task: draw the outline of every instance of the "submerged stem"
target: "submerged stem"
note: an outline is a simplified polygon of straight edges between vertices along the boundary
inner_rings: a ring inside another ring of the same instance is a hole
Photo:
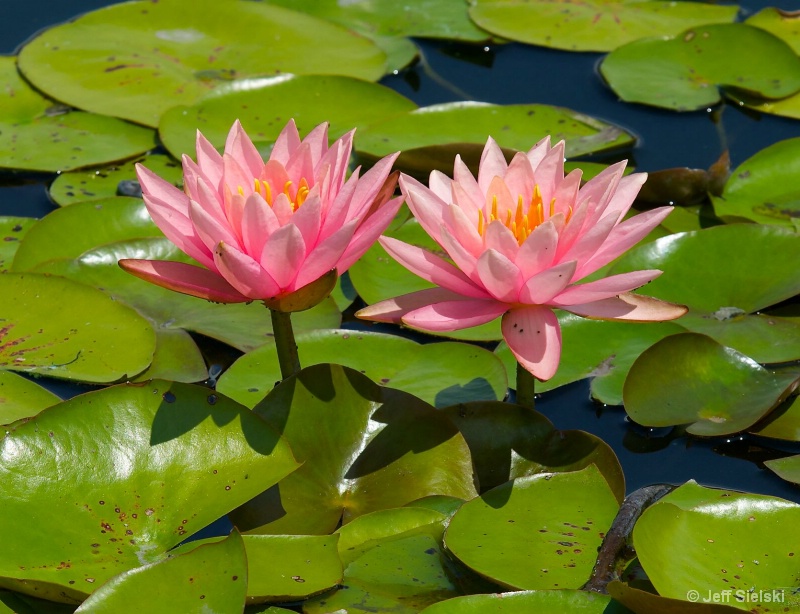
[[[284,380],[300,371],[300,364],[297,345],[296,344],[291,322],[291,313],[270,309],[271,319],[281,373],[281,376]]]
[[[517,404],[527,407],[531,409],[535,409],[535,377],[519,363],[517,363],[516,384],[516,400]]]

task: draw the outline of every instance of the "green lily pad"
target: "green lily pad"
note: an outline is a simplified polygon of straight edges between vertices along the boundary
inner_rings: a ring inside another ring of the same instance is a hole
[[[0,272],[6,272],[10,267],[20,243],[32,225],[38,221],[35,218],[0,216]]]
[[[76,614],[117,614],[121,612],[179,612],[187,614],[203,614],[207,612],[231,612],[243,609],[248,582],[248,564],[242,539],[238,532],[233,531],[228,537],[216,543],[205,544],[186,553],[121,573],[106,583],[95,592],[76,610]],[[153,595],[158,595],[156,604]]]
[[[676,322],[686,329],[704,333],[762,363],[773,363],[796,360],[800,346],[800,330],[796,322],[787,318],[773,319],[753,314],[792,297],[800,292],[800,277],[795,263],[800,262],[800,236],[788,229],[773,225],[731,224],[668,236],[633,249],[621,258],[610,270],[611,274],[647,269],[660,269],[665,273],[646,286],[644,293],[659,298],[684,304],[690,308],[690,313]]]
[[[615,580],[609,583],[608,588],[609,595],[618,602],[623,604],[629,608],[636,614],[738,614],[742,611],[737,608],[711,601],[708,595],[687,591],[687,595],[699,601],[687,601],[683,599],[672,599],[655,594]],[[700,602],[700,598],[709,599],[707,603]]]
[[[765,466],[783,479],[792,482],[796,484],[800,484],[800,455],[796,455],[777,459],[765,461]]]
[[[624,404],[629,415],[635,422],[648,426],[662,426],[688,424],[687,432],[702,436],[717,436],[743,431],[763,417],[791,392],[791,387],[800,377],[800,370],[773,372],[766,369],[753,360],[731,348],[723,346],[707,336],[694,333],[686,333],[667,337],[643,352],[631,368],[624,387]]]
[[[308,598],[332,588],[342,580],[342,563],[337,550],[338,535],[313,536],[297,535],[243,535],[243,542],[247,560],[248,573],[247,586],[247,602],[251,604],[269,602],[289,602]],[[199,545],[217,543],[223,538],[214,537],[186,543],[171,551],[169,556],[194,551]]]
[[[605,58],[600,66],[600,72],[615,92],[622,100],[647,104],[682,111],[701,109],[718,103],[721,99],[718,87],[729,89],[765,99],[778,99],[786,97],[800,90],[800,59],[784,41],[761,29],[738,23],[697,26],[667,40],[657,38],[637,40],[616,49]]]
[[[469,451],[461,435],[448,419],[429,405],[407,393],[379,386],[357,371],[337,365],[322,364],[308,367],[277,385],[253,411],[285,436],[303,467],[279,485],[237,510],[233,517],[235,524],[251,533],[270,534],[325,534],[361,515],[375,510],[401,506],[416,499],[435,494],[469,498],[475,495]]]
[[[411,6],[389,0],[352,0],[344,3],[337,0],[267,0],[271,3],[311,14],[317,17],[336,22],[360,33],[373,36],[435,38],[473,42],[487,41],[491,35],[478,27],[469,19],[466,2],[452,2],[452,0],[418,0]]]
[[[44,409],[60,402],[59,397],[41,386],[19,375],[9,371],[0,371],[0,424],[9,424],[19,419],[34,416]]]
[[[369,304],[435,286],[415,275],[392,258],[377,241],[348,271],[351,280],[359,295]],[[400,225],[391,227],[384,234],[413,245],[419,246],[446,257],[442,249],[422,228],[416,219],[410,218]],[[452,338],[483,341],[502,339],[500,319],[472,328],[440,334]]]
[[[178,187],[182,187],[183,177],[181,165],[169,156],[163,155],[148,155],[124,163],[92,170],[62,173],[54,180],[49,189],[49,195],[56,204],[63,206],[85,201],[110,198],[120,195],[118,189],[120,181],[137,180],[134,164],[141,163],[160,177],[171,182]]]
[[[633,362],[643,351],[664,337],[686,331],[681,326],[668,322],[648,324],[592,320],[559,310],[557,312],[562,334],[562,352],[558,370],[552,379],[542,382],[536,382],[536,392],[545,392],[567,384],[590,377],[591,394],[593,398],[608,405],[621,405],[623,384]],[[504,341],[494,351],[502,361],[508,373],[513,375],[516,371],[517,361]]]
[[[20,76],[17,70],[16,58],[4,55],[0,60],[0,104],[4,108],[0,122],[0,168],[50,172],[62,171],[111,162],[137,155],[156,146],[155,133],[151,130],[110,117],[77,111],[64,106],[32,89]]]
[[[290,119],[294,118],[302,132],[307,132],[322,122],[330,122],[329,137],[337,138],[354,128],[361,128],[371,123],[418,108],[415,103],[385,86],[349,77],[337,76],[300,76],[284,75],[278,77],[235,81],[220,87],[191,106],[177,106],[164,113],[159,124],[159,134],[165,146],[177,159],[184,153],[194,155],[196,133],[198,129],[217,147],[222,147],[234,120],[239,119],[258,148],[265,154]]]
[[[521,42],[574,51],[610,51],[626,43],[650,36],[665,36],[674,35],[690,27],[713,23],[734,21],[738,10],[737,6],[717,6],[696,2],[681,2],[626,0],[501,0],[471,0],[470,17],[481,27],[500,36]]]
[[[769,415],[765,420],[757,424],[750,432],[766,437],[791,441],[800,441],[800,396],[793,395],[772,412]]]
[[[753,612],[797,611],[800,604],[800,596],[793,594],[800,571],[800,558],[793,540],[787,540],[786,528],[800,522],[800,505],[772,497],[705,488],[690,481],[646,509],[636,524],[633,533],[633,542],[640,562],[659,594],[669,598],[687,600],[695,590],[701,596],[728,591],[729,600],[726,604]],[[775,594],[782,596],[783,601],[769,600]]]
[[[542,474],[516,479],[499,486],[464,504],[451,519],[445,534],[445,545],[460,561],[483,576],[504,586],[515,589],[578,589],[586,582],[594,565],[598,547],[616,515],[619,504],[599,470],[591,465],[579,471],[567,473]]]
[[[115,382],[138,374],[150,364],[155,348],[155,334],[149,323],[132,309],[116,302],[101,292],[86,285],[61,278],[42,275],[6,273],[0,276],[0,294],[3,306],[0,327],[0,368],[88,382]]]
[[[142,200],[125,197],[113,197],[79,204],[54,210],[31,227],[18,249],[11,269],[18,272],[29,270],[49,260],[78,257],[86,251],[101,245],[129,239],[148,237],[164,237],[162,233],[152,221]]]
[[[73,614],[75,609],[75,605],[60,604],[9,591],[0,590],[0,613],[5,614]]]
[[[437,407],[473,400],[503,400],[508,386],[503,365],[490,352],[476,346],[453,342],[447,342],[422,345],[395,335],[334,329],[313,331],[296,336],[301,363],[307,366],[323,363],[343,364],[359,371],[380,384],[408,392]],[[281,379],[275,343],[269,343],[238,359],[220,379],[217,389],[246,406],[253,407],[265,397],[275,382]]]
[[[601,471],[620,504],[625,497],[625,480],[619,461],[611,448],[598,437],[582,431],[559,431],[541,414],[521,406],[502,402],[474,402],[455,405],[444,410],[461,432],[470,448],[481,492],[485,492],[509,480],[544,473],[577,471],[592,463]]]
[[[298,466],[286,442],[247,409],[204,387],[155,381],[147,384],[122,385],[84,394],[50,408],[8,432],[0,443],[0,498],[4,514],[0,534],[6,556],[0,558],[0,583],[5,587],[61,602],[78,602],[118,573],[157,561],[173,546],[286,476]]]
[[[800,137],[778,142],[762,150],[744,162],[733,171],[720,197],[711,197],[716,215],[725,221],[732,222],[744,220],[767,224],[782,224],[792,226],[800,221],[800,188],[796,187],[800,179]]]
[[[583,612],[589,614],[623,614],[626,610],[613,605],[609,596],[585,591],[564,589],[560,590],[523,591],[503,593],[460,596],[434,604],[423,610],[421,614],[528,614],[532,612],[539,614],[562,614],[566,612]]]
[[[788,11],[773,7],[767,7],[744,20],[748,25],[760,28],[767,31],[780,38],[789,44],[798,55],[800,55],[800,29],[797,28],[800,21],[800,15],[795,11]]]
[[[157,3],[138,1],[115,5],[85,14],[72,22],[46,30],[23,47],[19,59],[19,66],[26,78],[42,91],[53,93],[60,100],[80,108],[155,126],[163,112],[174,105],[191,104],[204,94],[233,79],[280,74],[343,74],[376,81],[385,72],[385,54],[370,41],[332,23],[265,3],[240,0],[221,3],[211,0],[198,0],[189,8],[182,0],[163,0]]]
[[[492,136],[509,156],[516,150],[527,151],[542,137],[551,134],[553,141],[566,140],[566,156],[573,157],[631,146],[635,139],[621,128],[569,109],[539,104],[515,105],[497,105],[470,101],[441,104],[422,108],[372,124],[359,133],[355,143],[356,152],[368,159],[376,159],[398,150],[402,152],[395,166],[411,174],[426,176],[435,168],[451,175],[455,156],[459,153],[470,168],[476,169],[488,135]]]
[[[335,593],[318,597],[304,604],[305,614],[320,614],[338,611],[392,612],[403,614],[417,612],[428,604],[460,594],[447,572],[448,561],[441,542],[443,527],[446,516],[430,510],[410,508],[399,508],[377,511],[360,517],[336,531],[340,535],[339,552],[346,566],[341,587]]]

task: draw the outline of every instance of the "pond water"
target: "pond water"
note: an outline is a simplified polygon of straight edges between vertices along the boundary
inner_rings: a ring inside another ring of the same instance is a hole
[[[514,44],[487,47],[420,41],[424,62],[382,81],[422,106],[467,98],[502,104],[534,102],[564,106],[622,126],[640,139],[633,151],[633,162],[639,170],[649,171],[682,166],[706,168],[716,161],[725,146],[729,147],[733,167],[775,141],[800,135],[800,125],[796,121],[744,112],[732,106],[725,106],[721,112],[703,111],[681,114],[620,102],[595,73],[601,54],[575,54]],[[544,394],[536,407],[562,429],[582,429],[600,436],[614,448],[624,469],[629,491],[645,485],[662,482],[681,483],[692,478],[704,484],[779,496],[800,502],[800,491],[760,465],[762,461],[800,451],[800,447],[786,444],[782,450],[774,450],[775,442],[747,436],[707,441],[684,437],[677,430],[649,431],[629,424],[621,407],[600,407],[589,400],[588,383],[582,382]],[[79,13],[114,3],[101,0],[76,0],[68,3],[49,0],[26,0],[5,8],[0,23],[0,53],[9,54],[39,29],[67,20]],[[45,193],[51,175],[0,175],[0,215],[42,216],[53,208]],[[740,3],[748,15],[769,3],[754,1]],[[58,394],[69,394],[79,388],[56,387]]]

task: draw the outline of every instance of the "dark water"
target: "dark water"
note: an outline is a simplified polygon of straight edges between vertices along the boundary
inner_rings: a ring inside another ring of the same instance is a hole
[[[595,73],[601,54],[575,54],[514,44],[502,46],[461,46],[435,42],[419,41],[426,61],[383,82],[412,99],[421,106],[468,98],[502,104],[534,102],[564,106],[622,126],[640,139],[633,151],[633,160],[639,170],[649,171],[682,166],[708,168],[728,146],[734,167],[771,143],[800,135],[800,122],[774,117],[752,115],[728,105],[718,113],[708,111],[680,114],[620,102]],[[662,429],[654,433],[629,424],[621,407],[599,407],[589,400],[588,384],[583,382],[545,394],[536,406],[561,429],[583,429],[604,438],[618,454],[626,475],[629,490],[659,482],[681,483],[693,479],[703,484],[774,495],[800,502],[800,489],[778,478],[758,463],[768,459],[800,452],[800,446],[747,437],[706,441],[681,436],[678,430]],[[114,3],[101,0],[4,0],[0,6],[0,53],[13,54],[18,46],[42,28],[65,21],[79,13]],[[16,176],[0,174],[0,215],[42,216],[53,208],[46,195],[46,186],[52,176]],[[756,0],[743,3],[745,16],[772,3]],[[58,385],[56,393],[66,395],[76,389]]]

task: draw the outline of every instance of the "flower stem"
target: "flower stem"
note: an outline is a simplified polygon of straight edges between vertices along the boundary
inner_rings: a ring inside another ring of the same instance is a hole
[[[281,373],[282,378],[284,380],[300,371],[300,364],[297,345],[296,344],[291,322],[291,313],[270,309],[271,319]]]
[[[517,404],[527,407],[531,409],[535,409],[535,377],[519,363],[517,363],[516,384],[516,400]]]

